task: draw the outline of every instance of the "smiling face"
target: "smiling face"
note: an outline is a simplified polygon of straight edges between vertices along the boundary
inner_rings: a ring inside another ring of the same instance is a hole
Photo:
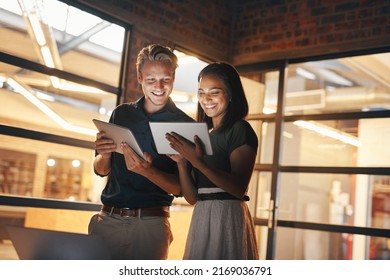
[[[145,96],[145,101],[144,105],[145,109],[148,113],[153,113],[163,108],[167,103],[170,95],[173,89],[174,80],[175,76],[175,72],[170,63],[155,61],[145,61],[142,70],[142,72],[137,74],[137,80],[141,85],[143,92]]]
[[[213,126],[216,130],[220,125],[229,105],[229,97],[225,86],[222,81],[211,75],[206,75],[201,78],[199,82],[198,93],[198,100],[200,105],[208,117],[212,118]]]

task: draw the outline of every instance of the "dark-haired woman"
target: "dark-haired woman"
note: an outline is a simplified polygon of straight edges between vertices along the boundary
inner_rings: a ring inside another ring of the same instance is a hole
[[[195,146],[177,134],[171,133],[166,136],[172,148],[180,154],[169,156],[178,163],[182,191],[183,195],[188,202],[195,205],[183,258],[195,260],[204,259],[224,260],[229,259],[258,259],[258,254],[253,221],[246,201],[248,201],[247,192],[255,161],[258,144],[257,136],[252,128],[245,118],[248,112],[248,105],[240,78],[236,70],[232,65],[222,62],[217,62],[206,66],[198,75],[198,121],[207,123],[210,130],[210,137],[214,155],[208,156],[203,153],[202,144],[198,138],[194,138]]]

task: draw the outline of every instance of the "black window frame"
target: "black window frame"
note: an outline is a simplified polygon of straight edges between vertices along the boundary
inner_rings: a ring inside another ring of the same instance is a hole
[[[76,1],[62,0],[57,0],[97,16],[107,21],[117,24],[125,29],[122,56],[120,66],[120,75],[117,87],[62,70],[48,67],[42,64],[9,54],[4,52],[0,52],[0,62],[6,63],[15,66],[51,76],[53,76],[73,82],[97,88],[107,92],[113,93],[116,97],[116,106],[120,103],[123,98],[125,90],[125,80],[128,68],[127,63],[129,55],[129,47],[131,36],[131,32],[132,26],[127,23],[89,7]],[[80,202],[40,198],[24,197],[17,197],[5,195],[0,195],[0,205],[14,206],[33,207],[61,209],[66,209],[95,211],[99,209],[100,204],[96,203]],[[94,150],[94,144],[93,142],[47,133],[30,130],[17,127],[0,124],[0,134],[34,140],[45,141],[45,142],[61,144]]]

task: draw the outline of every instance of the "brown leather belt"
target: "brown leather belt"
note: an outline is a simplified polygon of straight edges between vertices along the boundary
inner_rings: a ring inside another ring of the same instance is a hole
[[[130,209],[132,208],[117,208],[105,205],[103,205],[101,209],[101,211],[108,213],[110,215],[115,214],[119,215],[123,217],[140,217],[151,216],[168,217],[170,216],[169,207],[167,206],[156,207],[146,208]]]

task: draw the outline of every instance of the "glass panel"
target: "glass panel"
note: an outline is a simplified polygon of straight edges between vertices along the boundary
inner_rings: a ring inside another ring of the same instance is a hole
[[[269,208],[270,198],[271,180],[272,176],[271,172],[260,172],[255,170],[253,172],[249,187],[250,205],[257,208],[250,210],[257,210],[252,212],[253,218],[268,219],[269,215]],[[256,203],[256,205],[253,204]]]
[[[248,115],[259,114],[263,112],[264,101],[266,92],[265,89],[265,85],[262,83],[258,81],[262,78],[253,75],[249,77],[245,77],[241,76],[241,81],[245,92],[249,107],[249,110]]]
[[[279,206],[279,214],[278,218],[282,220],[294,220],[308,222],[380,228],[390,229],[390,176],[364,175],[332,174],[300,173],[301,174],[287,173],[281,174],[281,184]]]
[[[302,63],[289,65],[286,89],[285,114],[291,115],[300,114],[313,114],[345,112],[373,111],[390,109],[390,76],[386,74],[390,72],[390,53],[378,54]]]
[[[279,76],[279,72],[277,71],[271,71],[273,72],[269,72],[265,73],[265,97],[263,111],[264,114],[268,114],[275,113],[277,109],[278,96]]]
[[[261,128],[263,123],[262,121],[253,120],[249,120],[251,121],[248,121],[254,130],[257,136],[258,140],[258,149],[257,154],[256,163],[260,163],[260,153],[262,142]]]
[[[268,219],[269,213],[268,209],[269,209],[270,194],[271,176],[272,174],[269,172],[261,172],[254,170],[250,182],[248,192],[250,199],[249,204],[248,204],[253,218],[262,219]],[[265,259],[267,250],[266,251],[267,246],[268,228],[264,226],[256,225],[255,227],[256,235],[259,251],[260,259]]]
[[[271,164],[273,160],[274,147],[275,129],[275,123],[271,122],[263,122],[261,126],[261,142],[259,146],[261,152],[260,155],[260,163]]]
[[[389,259],[390,247],[389,245],[390,239],[369,237],[358,235],[309,230],[285,228],[279,227],[276,237],[277,241],[276,243],[275,258],[277,260],[362,260],[376,259],[385,260]],[[369,244],[368,248],[365,244]]]
[[[388,139],[390,139],[390,131],[389,120],[384,118],[379,118],[375,119],[341,120],[319,121],[298,121],[285,123],[283,135],[281,163],[284,165],[329,166],[363,167],[380,166],[386,167],[390,165],[390,151],[388,148]]]
[[[41,63],[47,66],[66,71],[117,87],[119,86],[120,66],[125,32],[124,28],[83,11],[59,1],[53,0],[34,1],[28,0],[20,0],[16,1],[1,1],[0,6],[0,33],[2,38],[8,38],[0,43],[0,51]]]
[[[247,87],[245,90],[248,97],[249,109],[249,115],[264,114],[271,114],[276,112],[277,102],[279,71],[273,71],[271,72],[267,72],[255,74],[246,74],[246,81],[243,85]],[[272,164],[275,129],[275,124],[272,122],[263,122],[259,121],[252,127],[254,127],[259,136],[259,151],[257,163],[268,164]]]
[[[263,226],[255,226],[255,230],[257,243],[259,250],[259,258],[260,260],[264,260],[266,259],[267,247],[268,229],[267,227]]]
[[[7,69],[7,71],[0,73],[0,100],[1,104],[7,104],[0,112],[0,122],[7,125],[44,132],[75,138],[86,140],[94,140],[96,129],[92,122],[92,118],[108,120],[109,116],[116,105],[116,95],[111,93],[105,92],[98,89],[71,82],[13,66],[4,63],[0,63],[0,69]],[[23,112],[23,114],[15,114],[15,112]]]
[[[370,222],[373,227],[390,229],[390,176],[383,176],[377,175],[375,176],[370,176],[369,181],[371,187],[370,190],[370,199],[368,203],[371,210]],[[380,238],[375,240],[381,240]]]
[[[100,194],[106,179],[96,176],[93,171],[94,150],[38,141],[3,135],[0,134],[0,142],[2,143],[0,151],[0,195],[15,195],[40,198],[61,199],[73,201],[83,201],[100,202]]]
[[[242,84],[245,92],[249,107],[248,117],[251,117],[251,115],[261,114],[263,110],[264,99],[265,93],[265,88],[264,84],[258,81],[258,80],[262,79],[258,76],[253,75],[251,76],[241,77]],[[257,156],[256,163],[260,163],[260,153],[262,142],[261,129],[262,125],[262,121],[254,120],[250,120],[249,122],[256,133],[259,140],[259,144]]]

